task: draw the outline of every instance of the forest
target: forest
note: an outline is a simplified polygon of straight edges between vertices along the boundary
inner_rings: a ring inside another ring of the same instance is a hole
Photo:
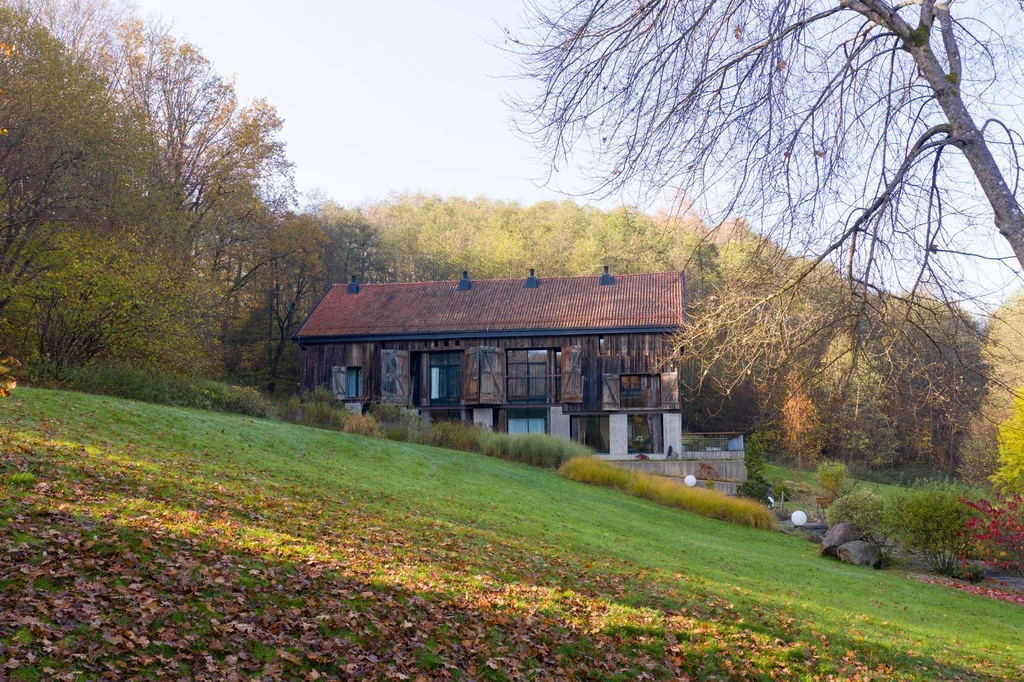
[[[454,279],[465,269],[475,278],[523,277],[531,267],[541,276],[596,274],[606,264],[616,273],[675,270],[687,273],[689,317],[678,338],[689,429],[697,431],[747,431],[786,461],[807,468],[828,457],[876,471],[928,471],[984,483],[998,472],[1007,488],[1024,484],[1016,422],[1024,422],[1014,391],[1024,385],[1024,295],[1009,296],[995,312],[926,292],[909,301],[897,290],[852,294],[838,269],[827,265],[813,269],[739,216],[713,225],[695,211],[647,212],[628,207],[607,210],[569,200],[526,205],[484,197],[397,195],[359,206],[342,206],[326,195],[296,192],[278,113],[267,100],[240,101],[232,79],[220,73],[198,46],[178,38],[160,22],[98,12],[69,17],[50,2],[0,2],[0,341],[0,357],[17,358],[19,381],[57,385],[80,367],[111,366],[247,385],[278,397],[295,393],[298,355],[291,337],[329,284],[342,281],[388,282]]]

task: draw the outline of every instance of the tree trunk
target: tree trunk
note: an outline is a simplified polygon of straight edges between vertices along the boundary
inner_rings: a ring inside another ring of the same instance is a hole
[[[1007,240],[1020,264],[1024,268],[1024,212],[1006,181],[980,130],[975,122],[961,96],[959,85],[963,76],[956,68],[959,58],[948,19],[941,28],[952,72],[947,74],[926,41],[922,44],[904,38],[905,44],[913,57],[922,75],[932,88],[950,126],[951,134],[970,165],[994,212],[994,222],[1001,235]]]

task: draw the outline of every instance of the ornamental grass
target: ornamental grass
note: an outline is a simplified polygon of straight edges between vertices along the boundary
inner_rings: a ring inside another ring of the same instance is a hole
[[[636,497],[649,500],[661,505],[683,509],[706,517],[761,529],[774,529],[778,523],[771,511],[760,502],[746,498],[731,497],[716,491],[686,485],[672,479],[624,469],[595,457],[575,457],[559,467],[558,474],[570,480],[615,489]]]

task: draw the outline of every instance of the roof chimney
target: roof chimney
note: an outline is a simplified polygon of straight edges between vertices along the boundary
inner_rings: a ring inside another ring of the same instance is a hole
[[[464,291],[472,289],[472,283],[468,276],[468,271],[464,270],[462,274],[462,278],[459,282],[457,286],[457,291]]]
[[[610,274],[609,270],[609,266],[605,265],[603,268],[603,274],[602,274],[599,282],[601,286],[608,285],[615,285],[615,277]]]
[[[535,269],[531,268],[529,276],[524,283],[524,288],[539,288],[540,281],[535,275]]]
[[[356,294],[360,292],[361,288],[357,281],[357,276],[352,274],[351,281],[347,288],[347,294]]]

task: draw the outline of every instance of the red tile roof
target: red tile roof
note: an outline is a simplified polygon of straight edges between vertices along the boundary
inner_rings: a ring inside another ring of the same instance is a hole
[[[471,290],[457,291],[458,281],[380,284],[363,284],[357,294],[347,294],[347,285],[335,284],[326,293],[296,334],[296,340],[309,341],[330,337],[410,335],[449,333],[541,331],[566,332],[576,330],[677,327],[682,321],[684,305],[684,280],[680,272],[616,275],[614,284],[601,286],[599,276],[541,278],[538,288],[525,288],[523,279],[473,280]]]

